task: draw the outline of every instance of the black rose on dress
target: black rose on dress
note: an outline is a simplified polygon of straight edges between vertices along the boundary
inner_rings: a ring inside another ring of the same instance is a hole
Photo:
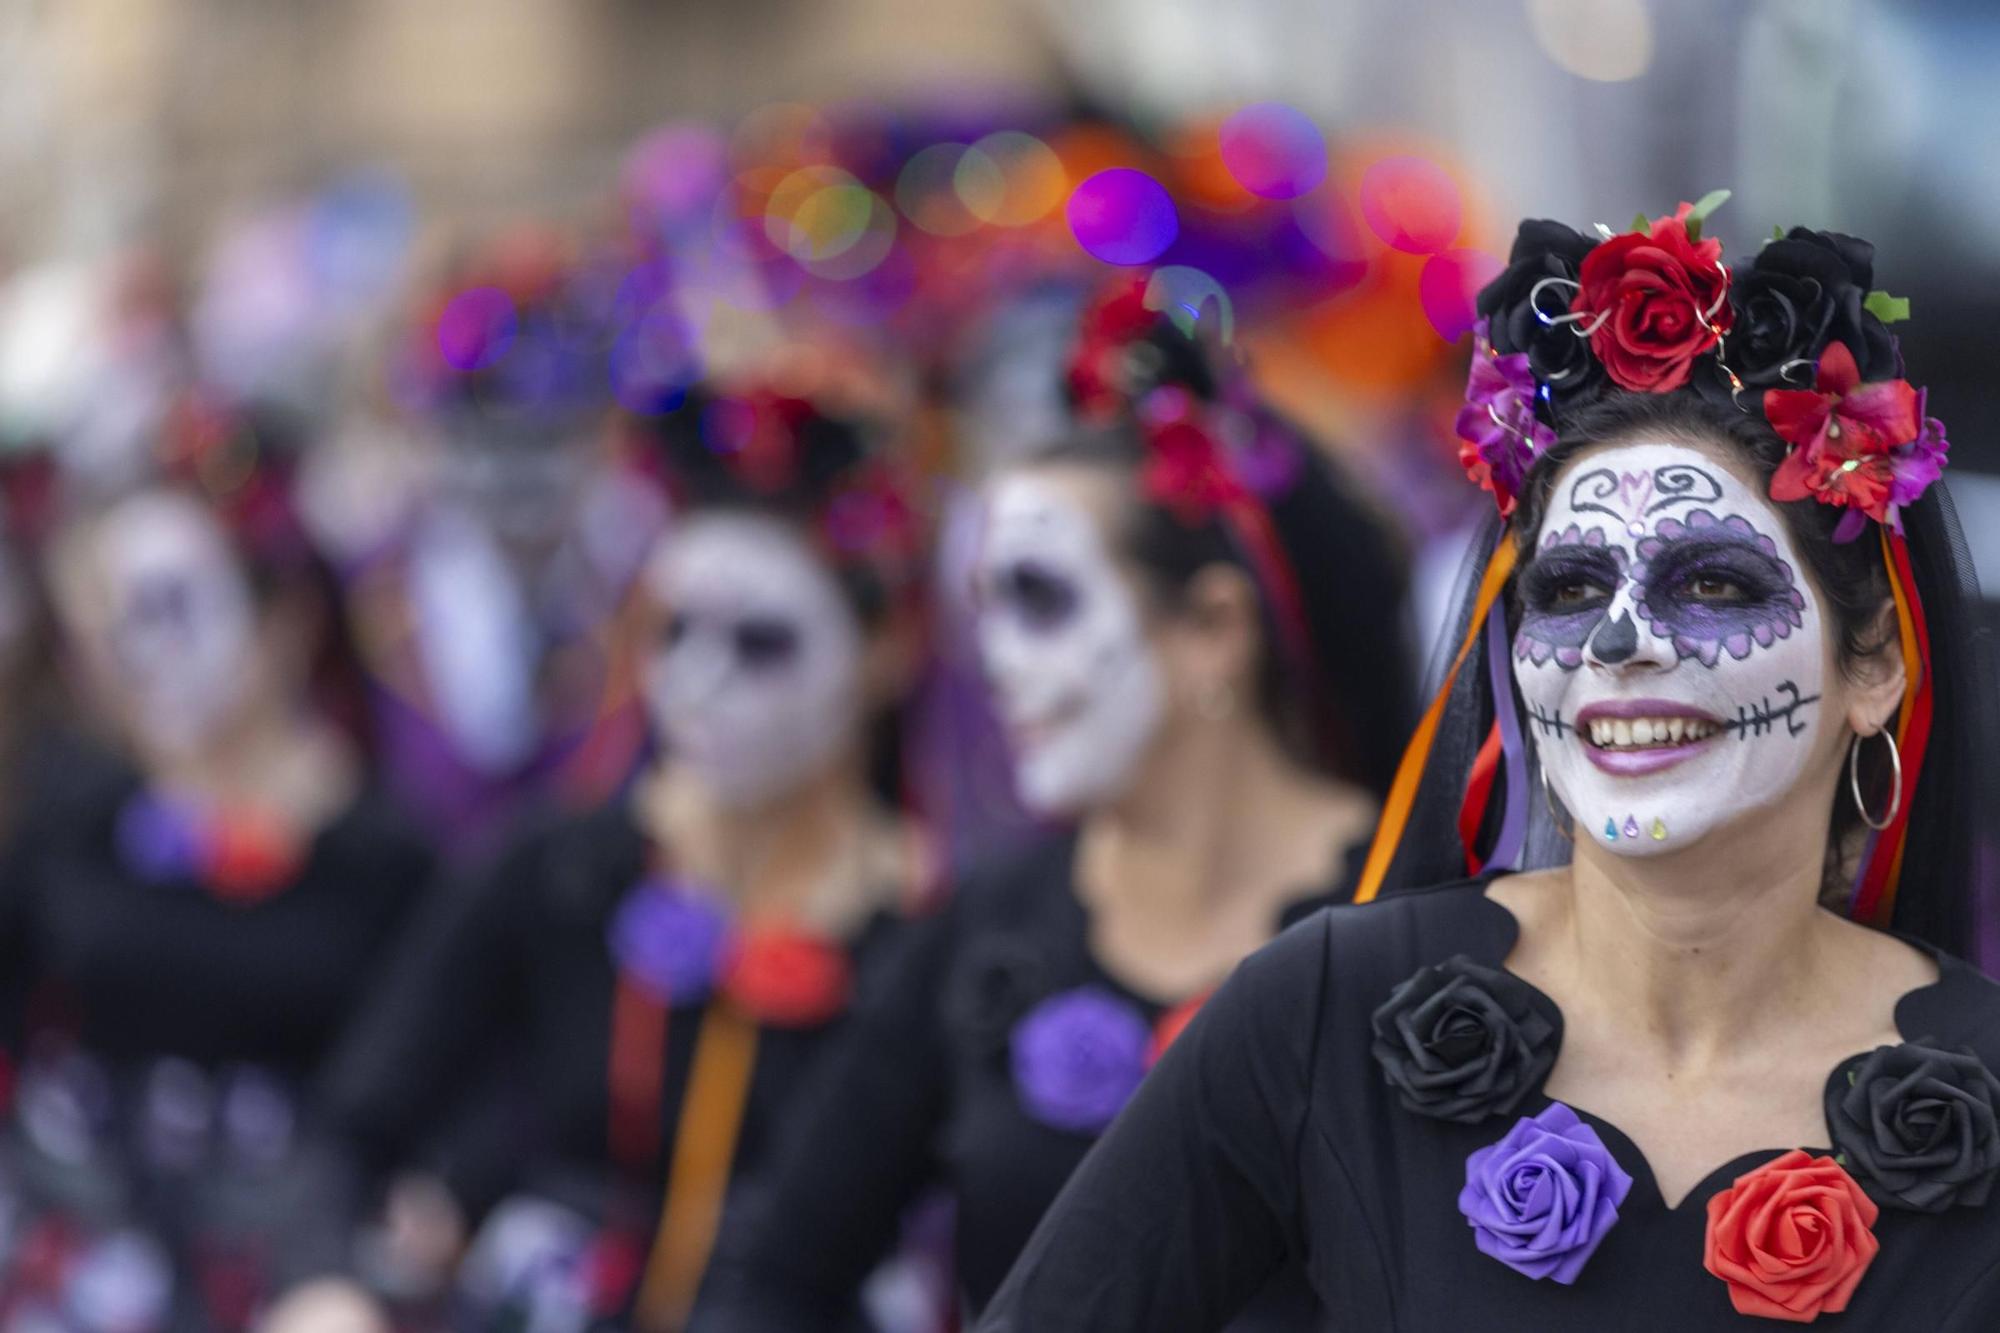
[[[1016,1023],[1051,991],[1051,977],[1042,952],[1025,939],[996,933],[973,944],[956,970],[945,1003],[944,1022],[964,1035],[969,1047],[985,1058],[1005,1059]]]
[[[1749,390],[1779,387],[1811,388],[1819,355],[1832,340],[1847,344],[1865,381],[1893,378],[1898,374],[1894,337],[1864,305],[1873,282],[1873,245],[1857,238],[1800,227],[1764,245],[1752,263],[1735,274],[1730,294],[1736,317],[1724,347],[1724,358]],[[1706,366],[1699,380],[1705,393],[1727,396],[1726,375]]]
[[[1399,985],[1372,1017],[1372,1052],[1404,1108],[1429,1116],[1467,1124],[1511,1111],[1541,1080],[1556,1060],[1560,1029],[1537,992],[1516,977],[1457,956],[1439,965],[1425,967]]]
[[[1600,386],[1605,374],[1573,324],[1547,324],[1541,316],[1557,317],[1566,314],[1576,294],[1579,264],[1596,243],[1559,222],[1532,219],[1521,222],[1507,268],[1481,291],[1477,299],[1478,313],[1489,321],[1488,337],[1499,355],[1527,354],[1532,375],[1559,400],[1572,400]],[[1534,295],[1537,284],[1550,278],[1558,280]]]
[[[2000,1173],[2000,1081],[1970,1049],[1945,1049],[1917,1042],[1879,1048],[1842,1066],[1829,1080],[1825,1109],[1833,1145],[1849,1171],[1875,1199],[1887,1205],[1933,1214],[1957,1205],[1984,1206]]]

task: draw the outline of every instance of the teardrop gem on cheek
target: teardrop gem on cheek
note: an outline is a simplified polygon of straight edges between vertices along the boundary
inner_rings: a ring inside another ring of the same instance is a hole
[[[1640,836],[1640,829],[1634,817],[1629,815],[1623,827],[1624,838],[1635,839]]]
[[[1605,835],[1607,839],[1615,841],[1618,836],[1618,829],[1614,818],[1607,817],[1605,828]]]
[[[1667,831],[1662,819],[1656,817],[1651,827],[1650,834],[1655,841],[1664,841],[1667,835]]]

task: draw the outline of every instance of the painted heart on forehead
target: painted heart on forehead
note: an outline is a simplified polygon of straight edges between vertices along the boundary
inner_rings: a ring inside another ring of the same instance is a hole
[[[1518,574],[1519,622],[1514,642],[1515,676],[1550,784],[1586,832],[1622,852],[1646,854],[1670,849],[1782,798],[1804,772],[1821,727],[1819,701],[1828,665],[1822,612],[1782,518],[1759,492],[1718,459],[1690,445],[1644,442],[1590,450],[1558,477],[1530,559]]]

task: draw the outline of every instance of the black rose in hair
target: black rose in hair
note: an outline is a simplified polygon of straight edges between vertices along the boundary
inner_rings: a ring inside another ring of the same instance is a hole
[[[1896,377],[1897,362],[1893,335],[1864,305],[1873,282],[1873,245],[1857,238],[1799,227],[1765,245],[1752,263],[1735,274],[1730,295],[1736,318],[1725,345],[1725,360],[1747,388],[1757,390],[1776,387],[1811,388],[1818,356],[1831,341],[1843,341],[1853,353],[1864,382]],[[1704,367],[1698,381],[1705,393],[1728,395],[1727,377],[1712,367]]]
[[[1049,972],[1041,952],[1024,939],[995,934],[977,942],[957,969],[945,1001],[944,1022],[966,1035],[970,1046],[984,1057],[1005,1058],[1016,1023],[1051,991]]]
[[[1405,1108],[1431,1117],[1470,1124],[1492,1115],[1508,1113],[1535,1087],[1553,1064],[1559,1047],[1559,1024],[1543,997],[1517,978],[1460,956],[1422,969],[1399,985],[1372,1017],[1373,1054]]]
[[[1518,231],[1507,268],[1478,294],[1477,312],[1489,322],[1488,335],[1495,351],[1502,355],[1525,353],[1536,380],[1547,385],[1557,400],[1572,400],[1598,387],[1605,375],[1590,351],[1588,342],[1570,324],[1550,325],[1537,315],[1558,316],[1566,313],[1575,293],[1579,264],[1596,243],[1554,220],[1524,220]],[[1535,286],[1548,277],[1562,280],[1543,289],[1539,297],[1534,297]]]
[[[1881,1047],[1840,1067],[1829,1080],[1825,1109],[1833,1147],[1868,1193],[1884,1204],[1929,1213],[1943,1212],[1954,1205],[1984,1206],[2000,1173],[2000,1081],[1970,1049],[1951,1050],[1914,1042]]]

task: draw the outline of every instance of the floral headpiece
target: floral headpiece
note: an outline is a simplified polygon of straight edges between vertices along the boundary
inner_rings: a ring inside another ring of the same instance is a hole
[[[727,393],[694,397],[675,415],[687,429],[668,432],[663,460],[668,488],[686,497],[723,478],[728,489],[783,508],[805,511],[814,533],[837,564],[870,566],[893,586],[911,582],[922,566],[925,538],[912,480],[891,461],[866,446],[864,425],[828,414],[816,402],[757,383]]]
[[[1908,302],[1873,287],[1873,246],[1849,236],[1800,228],[1774,234],[1745,269],[1734,272],[1723,263],[1720,241],[1702,236],[1703,220],[1728,197],[1720,190],[1661,219],[1636,219],[1633,231],[1592,240],[1557,222],[1530,219],[1521,225],[1506,269],[1480,293],[1467,403],[1455,424],[1467,473],[1510,514],[1526,471],[1554,442],[1561,417],[1613,390],[1661,394],[1685,387],[1762,413],[1792,451],[1771,483],[1774,500],[1814,499],[1848,509],[1835,539],[1852,540],[1869,519],[1899,529],[1899,509],[1917,499],[1941,473],[1948,447],[1942,423],[1923,414],[1924,395],[1902,379],[1895,339],[1886,326],[1908,315]]]
[[[1138,483],[1144,498],[1190,528],[1216,522],[1246,563],[1275,620],[1283,652],[1308,680],[1313,678],[1315,655],[1298,577],[1271,518],[1269,501],[1289,489],[1299,473],[1304,445],[1258,404],[1245,375],[1224,373],[1195,337],[1206,299],[1218,299],[1225,340],[1230,315],[1222,292],[1179,291],[1175,270],[1160,270],[1152,275],[1116,281],[1084,309],[1065,379],[1076,416],[1099,423],[1126,420],[1136,427],[1144,448]]]
[[[1873,246],[1852,237],[1802,228],[1777,232],[1745,267],[1732,273],[1717,240],[1701,236],[1704,220],[1729,194],[1719,190],[1660,219],[1638,218],[1630,232],[1592,240],[1554,221],[1523,222],[1504,271],[1481,291],[1466,402],[1455,423],[1466,471],[1510,517],[1528,470],[1557,442],[1557,428],[1577,411],[1613,392],[1662,394],[1686,389],[1761,415],[1790,448],[1769,482],[1774,501],[1814,500],[1844,509],[1833,540],[1853,541],[1875,520],[1895,605],[1906,683],[1893,737],[1898,762],[1893,813],[1867,845],[1849,909],[1855,919],[1885,926],[1892,922],[1900,868],[1931,726],[1934,702],[1928,629],[1899,512],[1939,480],[1948,450],[1943,425],[1925,414],[1926,395],[1905,381],[1890,324],[1908,317],[1908,302],[1873,287]],[[1477,588],[1469,626],[1399,768],[1354,896],[1365,903],[1380,890],[1404,832],[1453,685],[1483,638],[1495,719],[1468,775],[1458,825],[1470,872],[1517,859],[1527,829],[1527,755],[1516,713],[1498,702],[1511,699],[1505,590],[1513,571],[1517,547],[1503,538],[1495,544]],[[1495,789],[1505,791],[1496,835],[1483,856],[1479,849]]]

